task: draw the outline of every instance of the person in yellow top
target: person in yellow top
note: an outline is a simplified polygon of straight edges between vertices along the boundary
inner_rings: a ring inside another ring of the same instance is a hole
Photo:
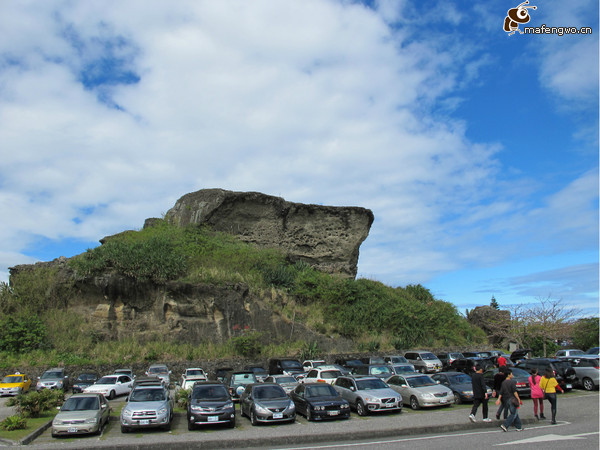
[[[551,424],[556,424],[557,398],[556,390],[562,393],[564,392],[558,383],[555,377],[554,372],[549,366],[546,370],[539,383],[540,388],[545,394],[547,399],[551,405],[551,416],[552,414]]]

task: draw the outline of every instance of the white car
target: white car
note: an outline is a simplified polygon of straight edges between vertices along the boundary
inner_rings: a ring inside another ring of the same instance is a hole
[[[304,371],[306,372],[310,371],[310,370],[326,364],[324,360],[305,360],[302,364]]]
[[[182,375],[179,384],[182,389],[191,389],[195,382],[202,381],[206,381],[208,378],[206,374],[202,368],[188,368]]]
[[[338,377],[342,375],[341,371],[334,366],[322,365],[317,368],[309,370],[307,374],[301,381],[303,383],[317,383],[319,382],[324,383],[333,384]]]
[[[127,395],[132,391],[133,381],[128,375],[108,375],[101,378],[94,384],[84,389],[84,393],[98,393],[102,394],[109,399],[113,399],[117,396],[123,395]]]

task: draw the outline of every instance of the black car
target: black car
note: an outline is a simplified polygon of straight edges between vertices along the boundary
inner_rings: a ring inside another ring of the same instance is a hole
[[[265,368],[261,366],[248,366],[244,369],[247,371],[253,371],[256,377],[259,382],[264,382],[265,380],[269,375],[268,371]]]
[[[289,394],[295,405],[297,413],[304,415],[309,421],[327,419],[335,419],[339,418],[346,419],[350,419],[350,406],[348,402],[342,398],[332,386],[326,383],[308,383],[299,385]]]
[[[247,386],[240,398],[240,412],[242,416],[249,417],[252,425],[254,426],[260,423],[294,422],[296,417],[296,410],[294,402],[290,399],[280,385],[273,383],[256,383]]]
[[[280,374],[296,376],[296,375],[305,373],[304,369],[302,365],[297,359],[287,358],[274,358],[269,361],[269,375],[275,375]]]
[[[95,383],[99,378],[97,374],[89,372],[91,373],[81,373],[74,382],[72,388],[72,393],[82,393],[85,388]]]
[[[431,375],[431,378],[440,384],[449,388],[453,391],[454,395],[455,403],[458,404],[465,402],[473,402],[473,393],[472,380],[470,376],[461,372],[443,372]]]
[[[510,369],[513,374],[513,379],[515,380],[518,394],[522,398],[531,396],[531,389],[529,385],[529,379],[530,373],[527,371],[516,367]],[[499,370],[496,366],[485,371],[483,375],[485,382],[489,389],[493,389],[494,383],[494,377]]]
[[[512,361],[516,364],[522,360],[527,359],[528,359],[530,354],[533,351],[530,349],[520,349],[512,352],[510,356],[511,361]]]
[[[569,361],[557,359],[545,358],[533,358],[529,359],[523,360],[516,365],[516,368],[520,368],[525,370],[530,373],[532,369],[537,368],[539,376],[543,376],[547,368],[551,368],[559,385],[563,391],[570,391],[579,381],[575,371]]]
[[[456,359],[447,367],[447,371],[460,372],[470,375],[475,371],[475,366],[479,365],[486,369],[494,365],[487,360],[476,357],[466,357],[464,358]]]
[[[233,401],[226,388],[223,384],[216,382],[204,381],[200,381],[195,383],[188,398],[187,418],[188,430],[192,430],[201,425],[227,424],[229,427],[234,428],[236,423],[235,408]]]

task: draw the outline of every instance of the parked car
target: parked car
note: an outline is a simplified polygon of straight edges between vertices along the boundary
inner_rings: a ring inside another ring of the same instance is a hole
[[[333,385],[337,392],[356,410],[359,415],[364,416],[371,412],[388,411],[396,411],[400,412],[402,409],[402,397],[391,389],[382,379],[375,377],[366,377],[342,376],[337,378]]]
[[[585,352],[581,350],[577,349],[562,349],[557,351],[554,355],[555,359],[559,359],[563,358],[581,356],[585,355]]]
[[[511,361],[513,361],[515,365],[522,360],[527,359],[529,359],[532,351],[531,349],[520,349],[512,352],[510,356]]]
[[[234,372],[230,372],[226,374],[223,380],[223,384],[225,385],[234,401],[238,400],[241,394],[247,385],[255,383],[259,383],[256,377],[252,371],[236,371]]]
[[[340,376],[343,374],[336,368],[332,366],[322,365],[317,368],[311,369],[303,379],[301,383],[326,383],[331,384]]]
[[[297,413],[305,416],[308,421],[327,419],[350,419],[350,406],[348,401],[344,400],[334,388],[328,384],[320,383],[306,383],[297,386],[290,394],[290,397],[295,404]]]
[[[515,367],[510,369],[513,374],[513,378],[516,384],[517,392],[521,398],[531,396],[531,391],[528,380],[530,375],[528,371]],[[489,389],[493,389],[494,383],[494,377],[499,370],[500,369],[496,367],[492,367],[483,372],[483,376],[486,384]]]
[[[113,371],[113,375],[114,374],[122,375],[120,374],[126,375],[133,379],[137,378],[136,377],[133,372],[133,369],[129,368],[120,368]]]
[[[96,382],[99,378],[97,374],[92,372],[85,372],[87,373],[82,373],[74,380],[72,388],[72,393],[82,393],[85,388],[90,386]]]
[[[294,359],[286,358],[275,358],[269,360],[269,375],[275,375],[280,374],[289,375],[304,374],[304,369],[298,360]]]
[[[58,413],[52,421],[52,426],[51,433],[52,437],[56,437],[64,435],[70,435],[96,433],[100,434],[109,420],[110,413],[111,409],[107,400],[103,395],[94,393],[77,393],[68,398],[60,408]]]
[[[273,383],[268,383],[257,383],[248,385],[240,398],[240,409],[241,415],[249,418],[253,426],[263,423],[290,422],[295,421],[296,415],[295,403],[288,396],[280,385]]]
[[[369,365],[364,365],[353,368],[353,374],[356,375],[375,376],[384,379],[388,378],[394,374],[391,366],[386,364],[371,364]]]
[[[388,356],[384,356],[384,362],[387,364],[393,365],[398,364],[409,364],[408,360],[403,356],[401,355],[392,355]]]
[[[353,368],[359,366],[363,365],[362,361],[361,361],[357,359],[335,359],[335,364],[339,365],[345,368],[351,372]]]
[[[530,373],[532,369],[537,368],[540,375],[543,375],[547,367],[550,367],[554,372],[556,379],[560,386],[565,391],[569,391],[579,382],[575,371],[569,362],[565,360],[546,358],[530,358],[532,359],[523,360],[514,367],[516,368],[520,368],[525,370]]]
[[[155,376],[151,377],[144,376],[142,377],[137,377],[133,382],[132,386],[132,390],[139,386],[143,386],[141,385],[148,386],[164,386],[163,382],[160,378]]]
[[[457,359],[453,361],[447,369],[450,371],[461,372],[470,375],[475,371],[475,366],[479,365],[486,369],[493,366],[492,362],[476,357],[464,357],[466,358]]]
[[[363,365],[367,365],[378,364],[382,365],[386,364],[384,357],[378,356],[372,356],[370,357],[366,357],[360,358],[360,360]]]
[[[411,364],[390,364],[393,374],[410,374],[415,373],[415,369],[413,365]]]
[[[454,397],[454,403],[459,404],[473,401],[473,396],[472,381],[471,377],[461,372],[443,372],[432,375],[431,378],[439,384],[447,387],[452,390]],[[491,398],[492,389],[488,388],[488,393]]]
[[[578,385],[583,387],[586,390],[590,391],[598,388],[599,384],[600,363],[598,357],[591,357],[586,354],[585,356],[577,357],[572,357],[567,359],[571,364],[578,378]]]
[[[476,358],[487,359],[492,357],[493,356],[491,352],[489,351],[463,351],[462,353],[465,358]]]
[[[429,375],[416,373],[411,375],[394,375],[387,380],[389,387],[402,396],[403,403],[410,406],[412,410],[417,410],[423,407],[442,406],[452,405],[454,401],[453,391],[447,387],[437,384]]]
[[[229,372],[233,372],[234,370],[233,368],[229,367],[220,367],[215,370],[214,379],[218,380],[222,382],[225,377]]]
[[[30,388],[31,384],[31,379],[27,375],[17,372],[14,374],[5,376],[0,383],[0,396],[10,395],[15,396],[28,392]]]
[[[130,394],[133,385],[133,381],[128,375],[109,375],[101,378],[94,384],[85,388],[83,392],[86,393],[98,393],[102,394],[110,400],[114,399],[117,396]]]
[[[284,390],[287,393],[291,392],[295,387],[299,385],[299,381],[294,377],[290,375],[271,375],[264,380],[265,383],[275,383],[281,386]]]
[[[248,366],[243,370],[251,371],[254,373],[259,383],[260,382],[264,382],[265,380],[269,375],[268,371],[263,367],[261,366]]]
[[[588,355],[600,356],[600,347],[593,347],[584,352]]]
[[[426,351],[410,351],[405,353],[404,355],[409,362],[414,365],[416,371],[423,373],[432,373],[438,372],[442,370],[442,363],[433,353]]]
[[[302,364],[304,371],[308,372],[310,370],[326,364],[327,363],[323,360],[305,360]]]
[[[43,389],[61,389],[67,393],[69,386],[69,378],[66,373],[64,368],[53,368],[47,370],[43,373],[41,377],[38,377],[38,381],[36,385],[36,390],[39,391]]]
[[[146,376],[155,376],[161,379],[165,387],[169,388],[170,384],[170,376],[171,372],[166,365],[162,364],[152,364],[145,373]]]
[[[207,381],[207,376],[202,368],[187,368],[182,375],[178,383],[181,389],[187,390],[192,388],[195,382],[202,381]]]
[[[436,354],[438,358],[442,363],[443,367],[448,367],[454,360],[463,358],[465,357],[462,353],[458,352],[444,352]]]
[[[133,429],[144,428],[162,428],[168,431],[171,427],[174,403],[168,389],[163,386],[155,386],[139,386],[131,392],[124,407],[122,408],[120,416],[121,432],[126,433]]]
[[[351,375],[351,371],[345,367],[338,364],[331,364],[330,366],[335,368],[341,372],[343,376],[344,375]]]
[[[192,430],[201,425],[226,424],[231,428],[235,427],[236,420],[234,403],[227,389],[221,382],[200,381],[195,383],[188,399],[187,416],[188,430]]]

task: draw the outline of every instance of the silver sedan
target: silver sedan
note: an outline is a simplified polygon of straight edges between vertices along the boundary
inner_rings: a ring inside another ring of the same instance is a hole
[[[410,375],[395,375],[387,379],[386,381],[390,388],[401,394],[404,404],[409,405],[414,411],[423,407],[442,406],[446,406],[454,404],[454,396],[452,390],[444,386],[437,384],[430,376],[423,374],[414,374]]]

